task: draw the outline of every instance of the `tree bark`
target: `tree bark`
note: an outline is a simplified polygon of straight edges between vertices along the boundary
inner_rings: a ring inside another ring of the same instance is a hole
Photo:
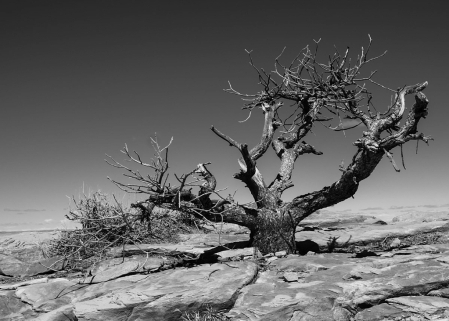
[[[295,217],[295,223],[297,224],[311,214],[320,209],[334,205],[343,201],[355,195],[359,187],[360,182],[370,176],[383,157],[385,151],[372,152],[368,150],[358,150],[351,163],[346,169],[339,180],[330,186],[326,186],[321,190],[295,197],[292,202],[287,205],[285,209]]]

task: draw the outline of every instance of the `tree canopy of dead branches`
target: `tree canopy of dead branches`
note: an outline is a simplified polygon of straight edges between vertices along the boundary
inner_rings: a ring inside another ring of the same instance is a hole
[[[125,177],[134,179],[134,183],[128,184],[112,180],[121,190],[148,195],[146,200],[133,204],[141,213],[142,217],[148,216],[156,205],[179,209],[197,218],[209,221],[234,223],[250,228],[251,239],[263,252],[285,249],[295,251],[295,234],[297,225],[308,216],[316,211],[336,204],[354,196],[361,181],[369,177],[384,156],[388,158],[395,170],[400,171],[390,151],[410,141],[423,141],[427,143],[433,138],[418,132],[418,122],[428,114],[428,100],[422,91],[428,86],[427,82],[401,87],[395,90],[383,85],[375,80],[376,71],[365,71],[371,63],[386,54],[371,55],[372,40],[369,36],[368,47],[362,47],[357,57],[352,57],[349,48],[341,52],[336,49],[323,63],[319,59],[318,51],[320,41],[316,41],[312,50],[308,45],[289,63],[282,62],[285,49],[274,61],[274,68],[270,72],[253,64],[252,52],[247,51],[251,67],[255,70],[261,90],[253,94],[242,93],[233,88],[231,82],[225,91],[238,96],[244,100],[243,109],[249,112],[248,119],[254,112],[261,111],[264,116],[259,143],[251,149],[246,143],[240,143],[212,126],[211,131],[239,152],[238,162],[240,169],[233,177],[244,183],[251,193],[254,201],[251,205],[236,203],[231,196],[224,198],[216,188],[217,183],[215,177],[206,167],[210,163],[201,163],[190,172],[179,176],[175,175],[176,185],[168,184],[168,149],[172,141],[166,147],[160,147],[156,138],[152,140],[155,153],[153,160],[146,164],[136,152],[131,153],[126,145],[122,151],[130,162],[154,171],[153,175],[143,175],[109,157],[108,164],[125,171]],[[295,197],[291,202],[284,202],[281,197],[284,191],[294,186],[292,179],[293,167],[299,156],[306,154],[323,155],[320,149],[307,143],[306,138],[316,124],[325,125],[331,132],[363,126],[362,136],[352,143],[356,149],[348,166],[340,165],[341,177],[335,182],[319,190]],[[256,163],[271,148],[279,159],[279,170],[272,182],[266,182]],[[392,104],[382,112],[374,108],[370,86],[380,87],[388,94],[393,94]],[[410,108],[406,108],[405,95],[415,94],[415,104]],[[348,119],[354,123],[350,128],[343,125]],[[329,125],[337,120],[338,126]]]

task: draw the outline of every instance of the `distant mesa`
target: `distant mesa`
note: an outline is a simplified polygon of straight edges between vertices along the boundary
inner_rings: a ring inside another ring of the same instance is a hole
[[[4,211],[7,212],[20,212],[20,214],[23,214],[23,212],[28,212],[26,213],[33,212],[40,212],[47,211],[44,209],[13,209],[5,208]]]

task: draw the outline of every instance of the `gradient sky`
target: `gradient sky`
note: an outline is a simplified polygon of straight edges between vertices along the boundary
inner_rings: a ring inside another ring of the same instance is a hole
[[[122,172],[104,163],[105,152],[122,162],[125,158],[119,151],[126,142],[131,150],[137,150],[147,160],[153,155],[148,140],[156,131],[162,144],[175,137],[170,152],[172,173],[180,174],[191,170],[200,162],[212,162],[209,168],[218,177],[218,188],[228,188],[224,195],[237,191],[236,198],[242,202],[250,200],[248,190],[231,176],[238,170],[238,152],[212,133],[209,128],[213,125],[236,140],[253,146],[259,140],[263,117],[257,112],[245,123],[237,122],[247,117],[239,98],[223,92],[229,79],[235,89],[247,93],[258,91],[257,76],[249,65],[245,49],[253,50],[254,63],[270,71],[276,57],[286,45],[285,58],[290,59],[314,39],[321,39],[320,52],[324,61],[335,45],[342,50],[350,46],[353,58],[368,41],[368,33],[373,37],[372,55],[388,50],[387,55],[367,68],[366,72],[378,69],[376,80],[392,88],[428,81],[429,116],[420,123],[419,130],[435,138],[430,147],[421,142],[417,156],[414,141],[404,147],[406,169],[397,174],[387,159],[383,160],[371,177],[361,183],[356,197],[339,204],[333,209],[359,211],[375,208],[388,209],[395,206],[440,206],[448,204],[449,160],[449,110],[446,103],[449,69],[447,58],[449,50],[447,13],[449,6],[445,1],[231,1],[38,1],[2,0],[0,4],[0,147],[0,230],[41,229],[60,226],[69,205],[69,197],[98,190],[116,195],[128,202],[135,196],[127,196],[108,181],[107,175],[119,180]],[[296,162],[294,177],[295,186],[284,193],[286,199],[330,185],[340,177],[338,167],[343,159],[347,165],[356,150],[352,144],[360,135],[362,129],[336,133],[318,125],[306,141],[324,152],[323,156],[305,155]],[[279,163],[270,148],[268,155],[257,163],[269,182],[276,173]],[[390,101],[390,92],[375,89],[375,106],[384,111]],[[395,160],[400,164],[400,152],[395,150]],[[407,100],[409,108],[413,102],[411,95]]]

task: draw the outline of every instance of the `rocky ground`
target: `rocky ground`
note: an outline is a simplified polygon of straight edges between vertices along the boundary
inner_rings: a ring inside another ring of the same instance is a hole
[[[181,320],[185,313],[204,310],[208,307],[225,312],[228,320],[339,320],[449,320],[449,214],[427,215],[405,215],[388,220],[363,215],[343,214],[336,215],[325,212],[311,217],[302,224],[297,234],[299,252],[305,255],[287,255],[281,252],[264,256],[247,246],[248,236],[240,229],[227,226],[224,234],[211,233],[183,235],[179,244],[129,246],[112,249],[108,258],[79,273],[65,272],[64,259],[43,257],[45,240],[56,235],[39,235],[40,239],[24,235],[0,235],[0,320],[177,320]]]

